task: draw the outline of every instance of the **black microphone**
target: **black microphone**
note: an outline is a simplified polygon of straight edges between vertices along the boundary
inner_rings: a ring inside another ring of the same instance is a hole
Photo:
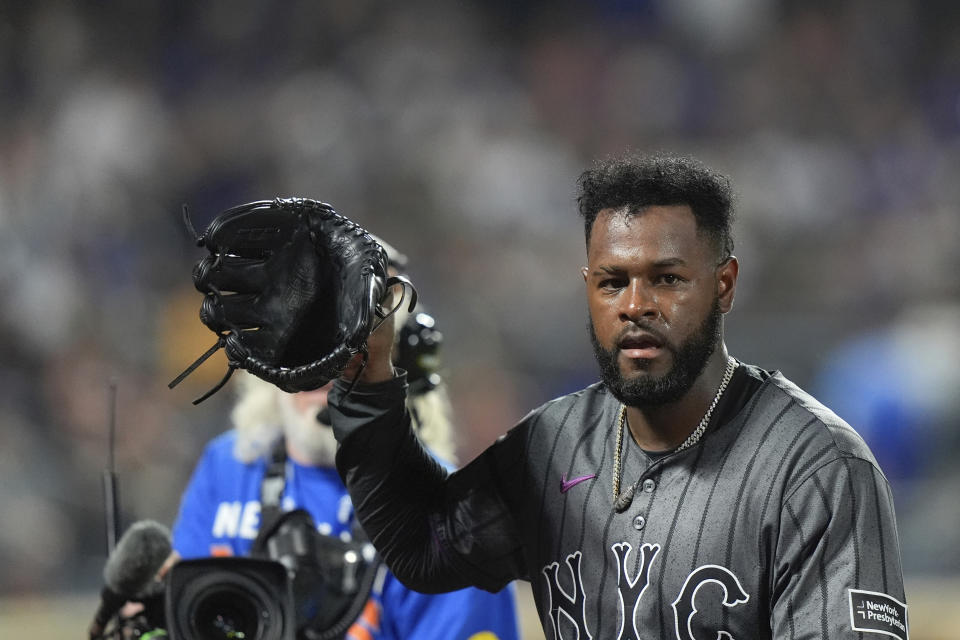
[[[171,533],[167,527],[154,521],[144,520],[133,524],[121,538],[107,560],[103,573],[105,585],[101,593],[101,602],[89,629],[90,639],[101,638],[108,623],[127,601],[138,601],[158,595],[165,589],[163,583],[154,578],[172,551]]]

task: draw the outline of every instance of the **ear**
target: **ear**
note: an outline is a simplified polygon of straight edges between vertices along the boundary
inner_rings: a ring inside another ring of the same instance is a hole
[[[729,312],[733,305],[739,269],[739,264],[736,256],[731,256],[717,268],[717,293],[721,312],[725,314]]]
[[[585,282],[587,281],[588,275],[588,267],[585,266],[581,268],[581,273]]]

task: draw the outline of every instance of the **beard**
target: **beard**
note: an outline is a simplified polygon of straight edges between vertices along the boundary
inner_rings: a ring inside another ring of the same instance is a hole
[[[298,411],[288,395],[282,393],[278,403],[283,423],[283,430],[289,446],[294,449],[313,466],[324,467],[334,467],[337,443],[329,422],[329,414],[325,406],[311,407],[304,411]]]
[[[663,347],[673,355],[673,365],[671,369],[659,377],[645,376],[628,380],[621,373],[618,363],[618,348],[606,349],[600,344],[593,327],[592,321],[588,322],[589,333],[603,382],[615,397],[626,406],[637,407],[654,407],[676,402],[689,390],[706,366],[707,361],[720,342],[720,327],[722,315],[719,306],[719,300],[715,298],[712,308],[697,331],[678,346],[664,342]],[[642,329],[648,329],[642,324],[637,324]],[[645,367],[642,360],[640,366]]]

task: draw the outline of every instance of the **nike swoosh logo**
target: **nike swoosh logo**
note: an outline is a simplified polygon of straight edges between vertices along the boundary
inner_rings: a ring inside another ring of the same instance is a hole
[[[566,480],[566,474],[564,473],[561,479],[561,487],[560,489],[561,493],[565,493],[574,486],[583,482],[596,478],[596,474],[587,475],[574,478],[569,481]]]

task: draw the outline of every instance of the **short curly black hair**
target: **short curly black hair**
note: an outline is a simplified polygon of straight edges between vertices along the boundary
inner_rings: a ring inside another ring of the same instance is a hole
[[[664,206],[683,204],[691,206],[699,230],[706,233],[714,242],[721,261],[731,255],[733,250],[732,224],[734,199],[729,179],[694,158],[659,153],[646,156],[630,154],[598,162],[594,167],[583,172],[578,180],[579,194],[577,199],[579,211],[584,218],[586,242],[589,248],[592,227],[599,212],[604,209],[618,209],[626,206],[631,214],[640,213],[645,207],[657,205]]]

